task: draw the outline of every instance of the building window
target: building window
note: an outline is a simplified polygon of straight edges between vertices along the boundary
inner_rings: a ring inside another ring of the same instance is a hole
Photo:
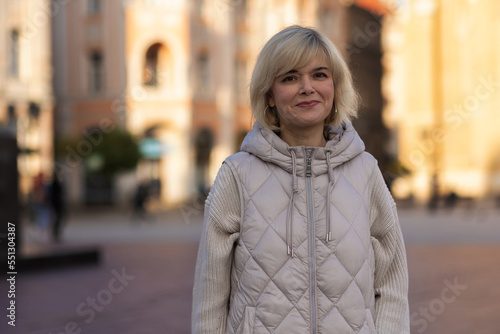
[[[172,78],[173,75],[171,54],[169,53],[167,48],[162,43],[156,43],[151,45],[146,52],[144,62],[142,78],[142,82],[144,86],[154,87],[158,87],[161,85],[171,85],[173,81]]]
[[[100,0],[88,0],[88,13],[92,15],[97,14],[100,12]]]
[[[13,105],[8,105],[8,114],[7,112],[8,118],[9,123],[10,121],[15,119],[16,118],[15,111],[15,106]]]
[[[198,93],[201,95],[205,96],[208,94],[209,90],[210,73],[209,70],[209,58],[207,54],[201,54],[198,58],[198,69],[199,73],[198,74]]]
[[[147,86],[151,86],[155,87],[158,86],[158,75],[159,55],[159,51],[162,45],[158,43],[153,45],[148,49],[146,53],[145,64],[143,71],[143,84]]]
[[[30,118],[35,119],[35,120],[39,118],[40,114],[40,105],[36,103],[32,102],[30,102],[29,105],[29,114]]]
[[[16,111],[16,110],[14,105],[8,105],[7,112],[7,126],[10,128],[15,131],[17,122]]]
[[[103,71],[102,66],[103,68],[102,54],[99,52],[93,52],[90,56],[90,71],[89,75],[90,93],[96,93],[101,92],[103,87]]]
[[[19,75],[19,34],[17,30],[12,30],[10,33],[10,49],[9,70],[9,74],[14,77],[18,77]]]

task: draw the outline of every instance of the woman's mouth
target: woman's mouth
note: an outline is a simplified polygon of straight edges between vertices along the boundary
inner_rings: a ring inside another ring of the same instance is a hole
[[[297,106],[303,108],[313,108],[315,106],[320,102],[318,101],[305,101],[298,103]]]

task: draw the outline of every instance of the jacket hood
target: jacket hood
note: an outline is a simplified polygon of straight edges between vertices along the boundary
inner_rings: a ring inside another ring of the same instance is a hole
[[[292,174],[293,167],[291,150],[295,151],[296,159],[296,175],[305,175],[305,162],[306,148],[303,146],[290,146],[285,142],[274,132],[265,128],[256,120],[253,128],[247,135],[242,143],[241,150],[255,155],[264,161],[275,164]],[[328,172],[328,166],[329,164],[332,169],[352,159],[362,153],[365,149],[365,145],[350,122],[343,126],[335,127],[331,125],[325,125],[324,131],[329,139],[324,147],[318,147],[314,148],[311,167],[313,176],[320,175]],[[330,160],[328,164],[327,159],[328,155]]]
[[[298,177],[305,175],[307,165],[306,154],[312,151],[310,163],[310,170],[312,177],[328,173],[328,188],[326,196],[326,203],[330,203],[330,195],[334,184],[333,169],[357,156],[363,152],[365,147],[361,139],[350,123],[343,127],[334,127],[326,124],[324,128],[325,137],[329,139],[324,147],[307,148],[303,146],[291,147],[274,132],[263,127],[260,123],[256,121],[253,128],[243,142],[241,149],[258,157],[263,161],[277,165],[291,174],[292,190],[287,212],[286,233],[287,254],[294,258],[295,249],[293,242],[293,210],[295,197],[298,191]],[[326,243],[331,240],[331,215],[330,210],[326,210]]]
[[[329,139],[324,147],[318,147],[310,148],[302,146],[291,147],[274,132],[263,127],[260,123],[256,121],[253,128],[245,138],[240,149],[256,156],[265,162],[274,164],[291,174],[292,190],[287,212],[286,233],[287,254],[294,258],[295,249],[293,242],[293,212],[295,196],[298,192],[298,177],[305,175],[308,163],[306,155],[312,153],[310,161],[310,167],[311,176],[316,176],[328,173],[328,187],[326,195],[326,203],[330,203],[330,196],[334,183],[333,169],[361,154],[365,148],[364,144],[350,122],[342,127],[334,127],[326,124],[324,128],[325,137]],[[331,240],[331,215],[330,210],[326,210],[326,243]]]

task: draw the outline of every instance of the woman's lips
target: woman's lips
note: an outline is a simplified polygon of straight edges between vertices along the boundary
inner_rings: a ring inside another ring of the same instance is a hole
[[[315,106],[320,102],[317,101],[303,101],[305,102],[301,102],[296,105],[300,107],[303,108],[311,108]]]

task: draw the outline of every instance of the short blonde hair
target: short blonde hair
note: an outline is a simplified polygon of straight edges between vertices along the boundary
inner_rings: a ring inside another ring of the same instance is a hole
[[[279,129],[279,120],[276,114],[272,112],[268,103],[275,78],[293,69],[301,68],[309,63],[317,55],[324,55],[332,72],[333,81],[335,91],[333,108],[325,122],[335,126],[342,125],[357,117],[359,97],[353,86],[352,76],[345,61],[333,43],[322,33],[314,29],[294,25],[281,30],[266,43],[259,55],[252,76],[250,87],[250,96],[252,112],[256,120],[268,129],[275,130]],[[338,115],[333,112],[336,106]]]

